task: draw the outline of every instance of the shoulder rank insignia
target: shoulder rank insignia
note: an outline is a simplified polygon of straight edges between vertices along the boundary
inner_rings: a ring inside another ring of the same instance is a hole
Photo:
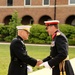
[[[59,32],[57,32],[56,36],[58,36],[62,33]]]

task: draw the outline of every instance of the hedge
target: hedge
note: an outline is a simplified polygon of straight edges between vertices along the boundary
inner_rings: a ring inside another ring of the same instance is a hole
[[[32,25],[32,27],[30,31],[30,33],[29,40],[24,42],[29,43],[34,43],[37,44],[35,43],[44,44],[50,44],[52,39],[51,40],[51,36],[48,36],[48,33],[47,33],[44,25]],[[14,26],[6,25],[0,25],[0,41],[7,42],[11,42],[12,39],[16,36],[16,32],[17,32],[15,27]],[[75,27],[70,25],[62,24],[61,25],[60,23],[59,28],[67,37],[70,45],[75,45]]]
[[[65,34],[68,39],[70,45],[75,45],[75,26],[73,26],[65,24],[60,24],[62,25],[59,25],[60,30]]]
[[[50,36],[49,37],[46,31],[45,26],[41,25],[33,25],[31,29],[31,33],[29,39],[29,43],[37,43],[41,44],[50,43],[51,39],[49,38]]]
[[[11,41],[16,35],[16,28],[15,28],[12,26],[0,26],[0,41],[5,42],[11,42]]]

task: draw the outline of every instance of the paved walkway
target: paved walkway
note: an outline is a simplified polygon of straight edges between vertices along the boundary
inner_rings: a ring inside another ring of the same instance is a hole
[[[71,59],[70,61],[73,68],[75,74],[75,58]]]
[[[52,75],[52,71],[50,69],[46,68],[40,70],[27,74],[30,75]]]
[[[50,46],[50,44],[24,44],[26,45],[37,46]],[[0,42],[0,44],[9,44],[11,43],[5,42]],[[71,47],[75,48],[75,46],[68,46]]]
[[[45,68],[40,70],[27,74],[30,75],[52,75],[52,69]],[[71,59],[70,61],[73,68],[75,74],[75,58]]]

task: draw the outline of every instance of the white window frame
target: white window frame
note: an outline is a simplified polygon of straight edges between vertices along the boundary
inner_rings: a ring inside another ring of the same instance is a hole
[[[49,4],[48,5],[44,5],[44,0],[42,0],[42,5],[45,6],[49,6],[50,4],[50,0],[49,0]]]
[[[70,1],[71,0],[68,0],[68,4],[71,5],[75,5],[75,3],[71,4]]]
[[[26,0],[24,0],[24,6],[31,6],[31,0],[30,1],[30,5],[26,5]]]

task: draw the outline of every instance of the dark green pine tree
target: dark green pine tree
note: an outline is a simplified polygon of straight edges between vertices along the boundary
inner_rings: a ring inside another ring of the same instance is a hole
[[[21,25],[22,25],[21,22],[21,20],[18,16],[18,14],[16,10],[12,15],[12,16],[9,23],[10,28],[9,29],[9,34],[13,37],[10,39],[13,39],[16,35],[17,31],[16,26]]]

